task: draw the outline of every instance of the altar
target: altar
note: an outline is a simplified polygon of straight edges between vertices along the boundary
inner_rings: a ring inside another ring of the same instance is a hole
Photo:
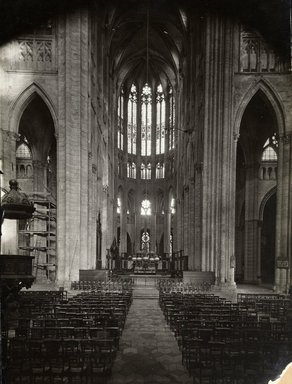
[[[159,256],[154,254],[154,252],[137,252],[137,254],[131,257],[131,261],[133,262],[133,271],[135,275],[141,274],[144,275],[154,275],[157,273],[158,265],[160,258]]]

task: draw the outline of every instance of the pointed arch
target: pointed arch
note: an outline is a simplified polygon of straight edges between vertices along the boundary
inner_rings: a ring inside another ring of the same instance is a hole
[[[286,133],[284,113],[284,107],[282,102],[275,91],[272,86],[268,81],[261,79],[256,85],[252,85],[243,97],[239,105],[235,114],[234,136],[238,137],[243,116],[246,109],[248,105],[254,96],[260,91],[263,93],[271,105],[275,114],[278,130],[280,136],[285,136]]]
[[[275,186],[269,190],[265,195],[262,200],[260,204],[259,213],[259,220],[263,221],[263,217],[264,211],[266,204],[271,197],[275,194],[277,190],[277,186]]]
[[[57,118],[54,105],[52,101],[40,85],[34,82],[27,87],[27,88],[22,91],[12,105],[9,112],[9,128],[8,126],[9,131],[17,133],[19,128],[19,124],[23,113],[27,107],[34,98],[34,97],[39,96],[48,108],[51,114],[53,120],[55,131],[55,136],[57,133]]]

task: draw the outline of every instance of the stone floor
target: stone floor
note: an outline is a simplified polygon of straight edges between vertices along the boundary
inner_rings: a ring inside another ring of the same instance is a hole
[[[111,379],[108,384],[191,384],[192,380],[183,366],[181,361],[182,357],[175,338],[166,322],[162,312],[158,304],[158,291],[153,287],[135,286],[132,305],[128,314],[124,330],[120,342],[120,349],[115,360]]]
[[[120,348],[114,363],[111,377],[104,380],[103,384],[192,384],[192,379],[188,374],[181,361],[182,356],[174,336],[166,322],[158,303],[159,292],[155,287],[156,283],[155,279],[142,278],[136,279],[133,292],[133,302],[127,317],[125,327],[120,342]],[[248,285],[243,284],[237,286],[234,292],[235,298],[237,293],[272,293],[272,287]],[[75,295],[79,291],[69,291],[68,296]],[[35,284],[34,289],[49,289],[46,287],[40,287]]]

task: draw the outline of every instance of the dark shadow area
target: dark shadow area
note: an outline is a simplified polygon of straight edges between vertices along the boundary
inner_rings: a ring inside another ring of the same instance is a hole
[[[44,0],[40,1],[36,0],[2,0],[0,3],[1,22],[0,27],[0,44],[5,42],[18,35],[29,31],[43,23],[47,20],[61,14],[73,11],[80,7],[92,6],[93,7],[107,7],[110,9],[117,7],[125,9],[129,9],[134,8],[144,3],[152,8],[166,8],[177,5],[180,9],[193,11],[201,13],[202,22],[206,12],[215,12],[238,20],[242,23],[254,28],[258,31],[273,45],[275,50],[280,54],[285,55],[289,54],[289,32],[290,28],[289,23],[289,0],[245,0],[244,2],[237,0],[137,0],[97,0],[93,1],[85,0]]]
[[[261,267],[262,283],[274,283],[275,257],[275,242],[276,220],[276,194],[274,194],[268,201],[265,206],[263,218],[262,234],[261,241]]]

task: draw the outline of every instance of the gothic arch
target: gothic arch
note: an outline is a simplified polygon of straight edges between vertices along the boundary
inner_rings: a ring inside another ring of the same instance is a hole
[[[33,99],[37,94],[41,98],[49,110],[53,120],[55,131],[55,135],[58,126],[57,123],[57,119],[54,106],[52,102],[43,89],[35,82],[34,82],[21,92],[21,93],[14,102],[10,109],[9,114],[9,128],[8,126],[9,131],[17,133],[22,114]]]
[[[173,198],[177,197],[174,195],[176,195],[175,190],[172,185],[170,187],[169,185],[168,192],[168,196],[169,198],[173,197]]]
[[[263,198],[260,204],[259,213],[259,220],[262,221],[263,221],[263,217],[264,211],[266,204],[271,197],[275,194],[277,190],[277,186],[275,186],[269,190]]]
[[[264,94],[266,98],[270,103],[275,113],[278,130],[280,136],[285,136],[286,128],[285,129],[284,108],[282,102],[278,96],[276,91],[273,88],[266,80],[260,79],[256,85],[252,85],[243,97],[239,105],[235,114],[234,136],[238,137],[240,132],[240,128],[243,116],[247,106],[254,96],[260,91]]]

